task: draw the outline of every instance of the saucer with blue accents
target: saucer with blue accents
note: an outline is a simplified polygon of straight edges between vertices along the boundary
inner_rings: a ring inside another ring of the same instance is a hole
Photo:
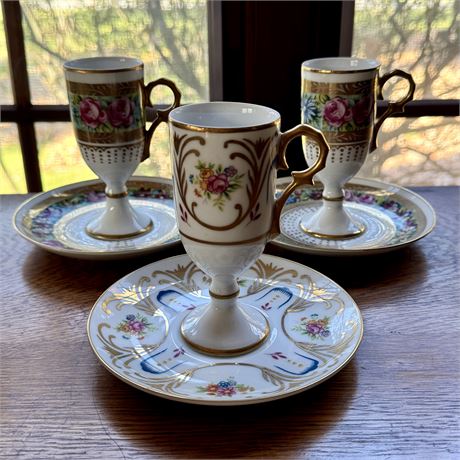
[[[192,310],[209,302],[210,278],[197,267],[187,255],[180,255],[149,264],[129,274],[109,287],[96,302],[88,318],[87,331],[91,346],[97,358],[105,368],[125,383],[156,396],[194,404],[227,406],[260,403],[286,397],[309,389],[323,382],[344,368],[356,352],[363,336],[363,322],[359,309],[348,293],[330,279],[316,271],[298,263],[279,257],[263,255],[239,278],[240,292],[239,300],[259,310],[266,318],[270,329],[267,337],[259,347],[238,356],[222,357],[201,353],[189,345],[181,335],[180,326],[185,316]]]

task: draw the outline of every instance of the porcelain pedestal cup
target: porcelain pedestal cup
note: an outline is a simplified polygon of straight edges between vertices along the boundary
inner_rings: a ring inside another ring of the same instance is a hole
[[[355,221],[343,204],[344,197],[343,186],[360,170],[369,152],[376,150],[376,137],[379,129],[386,118],[395,113],[402,112],[406,103],[412,100],[415,89],[415,83],[410,75],[400,70],[395,70],[380,77],[378,73],[380,64],[372,59],[342,58],[325,58],[309,60],[302,64],[302,123],[308,123],[322,132],[331,147],[326,166],[315,178],[324,184],[322,207],[313,216],[303,219],[300,224],[303,231],[315,237],[335,239],[355,237],[365,231],[365,225]],[[389,103],[388,108],[379,119],[375,119],[377,98],[383,99],[382,92],[383,85],[392,77],[400,77],[408,80],[409,86],[407,95],[399,101]],[[312,165],[318,157],[318,147],[307,138],[303,138],[303,147],[307,164]]]
[[[163,121],[167,121],[168,113],[180,104],[180,94],[173,82],[165,79],[159,79],[144,86],[143,63],[139,59],[124,57],[96,57],[69,61],[64,64],[72,123],[80,150],[85,161],[92,170],[106,185],[106,206],[101,215],[87,226],[86,231],[92,237],[102,239],[117,239],[134,237],[149,231],[155,226],[150,217],[134,209],[129,202],[126,182],[140,163],[148,157],[151,138],[156,127]],[[174,92],[174,102],[168,109],[157,111],[156,117],[149,129],[145,130],[145,106],[151,104],[149,100],[152,90],[159,85],[166,85]]]
[[[173,110],[169,117],[176,211],[182,243],[192,260],[210,277],[209,304],[191,311],[181,324],[181,334],[187,342],[201,352],[222,356],[242,354],[261,344],[269,335],[269,324],[264,314],[239,300],[238,276],[262,255],[266,242],[279,233],[279,218],[282,206],[292,191],[300,184],[312,184],[312,178],[325,164],[328,146],[320,132],[303,124],[285,133],[280,132],[280,114],[266,107],[241,103],[215,102],[185,106]],[[307,171],[292,173],[293,179],[279,199],[275,200],[276,167],[286,168],[285,149],[290,140],[303,134],[318,144],[319,157]]]

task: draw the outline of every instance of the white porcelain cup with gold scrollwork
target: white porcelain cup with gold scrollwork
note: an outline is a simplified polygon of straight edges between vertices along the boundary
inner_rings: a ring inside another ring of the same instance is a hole
[[[83,157],[88,166],[106,183],[106,208],[97,219],[89,224],[86,229],[88,234],[96,238],[107,239],[129,238],[142,234],[153,228],[154,224],[148,216],[134,209],[129,203],[126,182],[141,161],[148,157],[151,138],[156,127],[163,121],[167,121],[168,113],[180,104],[180,94],[173,82],[165,79],[159,79],[144,86],[143,62],[138,59],[126,57],[96,57],[72,60],[64,64],[71,116],[77,141]],[[160,85],[168,86],[174,94],[174,102],[168,109],[157,111],[156,117],[149,129],[145,130],[145,106],[150,104],[150,95],[153,89]]]
[[[239,289],[237,279],[242,272],[253,264],[262,253],[267,242],[279,233],[279,218],[282,207],[290,193],[298,186],[312,183],[312,177],[325,166],[328,146],[320,132],[306,125],[300,125],[284,133],[280,133],[280,114],[269,108],[252,104],[228,102],[212,102],[189,105],[174,109],[169,116],[170,135],[174,185],[174,194],[178,224],[183,245],[191,258],[211,279],[209,304],[191,311],[182,322],[181,333],[187,342],[202,352],[219,355],[233,355],[245,353],[262,343],[269,334],[269,324],[261,312],[238,300]],[[292,173],[292,181],[280,197],[275,200],[275,182],[277,168],[286,168],[285,149],[292,138],[304,135],[318,144],[320,153],[316,162],[306,171]]]
[[[345,57],[310,59],[302,64],[302,123],[307,123],[320,130],[324,135],[330,146],[330,152],[325,169],[315,176],[324,184],[322,207],[316,214],[301,221],[302,230],[311,235],[321,238],[347,238],[357,236],[365,230],[364,224],[354,221],[343,205],[343,187],[359,170],[363,164],[368,153],[375,150],[377,133],[383,122],[390,115],[403,111],[406,103],[412,100],[415,89],[415,84],[411,75],[398,69],[379,77],[379,63],[374,60]],[[387,109],[379,119],[375,120],[377,98],[383,99],[382,92],[383,85],[392,77],[401,77],[409,82],[408,92],[401,100],[389,103]],[[306,160],[309,165],[316,161],[318,154],[317,146],[307,138],[303,138],[303,147]]]

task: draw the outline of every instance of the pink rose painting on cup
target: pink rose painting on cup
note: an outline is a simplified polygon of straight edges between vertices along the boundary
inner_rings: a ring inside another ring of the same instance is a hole
[[[220,211],[224,210],[225,202],[231,198],[231,193],[241,187],[241,179],[245,174],[238,174],[238,170],[233,166],[228,166],[224,168],[222,165],[215,165],[212,163],[206,163],[199,161],[195,167],[199,173],[189,175],[189,182],[195,186],[194,193],[196,197],[212,201],[213,205],[217,207]]]
[[[355,131],[363,128],[367,128],[371,123],[373,104],[372,98],[367,95],[351,95],[331,96],[326,94],[316,93],[306,93],[303,98],[302,103],[302,108],[303,122],[310,124],[314,127],[323,131],[348,132]]]
[[[338,128],[348,122],[352,120],[352,112],[349,101],[341,97],[336,97],[328,101],[327,101],[323,108],[323,118],[328,124],[330,126]]]
[[[96,133],[107,133],[115,131],[135,129],[143,126],[143,118],[138,94],[127,95],[123,96],[89,96],[72,94],[70,99],[72,116],[78,129]]]

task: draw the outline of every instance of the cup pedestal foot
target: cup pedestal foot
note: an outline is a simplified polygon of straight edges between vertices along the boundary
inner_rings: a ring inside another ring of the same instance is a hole
[[[200,352],[207,354],[221,356],[233,356],[247,353],[262,344],[269,334],[269,323],[263,314],[251,307],[237,303],[236,298],[230,299],[221,299],[211,298],[211,303],[193,310],[184,319],[181,325],[181,333],[186,342]]]
[[[107,197],[106,207],[100,216],[94,221],[88,224],[86,231],[91,237],[108,240],[114,240],[134,237],[149,232],[153,227],[153,223],[149,216],[139,212],[134,209],[129,202],[128,197],[116,198]]]
[[[365,231],[365,227],[359,223],[355,222],[344,207],[342,199],[335,200],[323,199],[322,207],[312,216],[300,222],[301,229],[306,233],[317,238],[334,239],[343,239],[356,237],[360,235]]]

